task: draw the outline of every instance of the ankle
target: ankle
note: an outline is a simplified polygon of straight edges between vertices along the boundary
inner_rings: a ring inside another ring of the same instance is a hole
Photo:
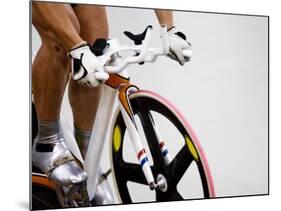
[[[51,121],[38,120],[38,138],[40,143],[45,142],[47,143],[53,140],[57,140],[63,137],[61,130],[60,124],[59,120]]]
[[[84,159],[86,154],[87,151],[91,136],[92,130],[83,130],[78,128],[74,126],[74,134],[79,148]]]

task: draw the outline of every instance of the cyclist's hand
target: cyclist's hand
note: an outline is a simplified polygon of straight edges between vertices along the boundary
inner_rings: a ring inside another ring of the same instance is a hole
[[[68,52],[72,59],[71,63],[72,63],[71,67],[72,71],[72,76],[74,80],[78,81],[81,85],[89,87],[95,87],[99,85],[103,82],[108,79],[109,75],[108,74],[104,72],[103,66],[100,64],[98,60],[94,54],[91,50],[89,45],[86,43],[84,43],[72,49]]]
[[[179,65],[184,65],[184,63],[190,61],[191,55],[191,45],[186,39],[186,38],[185,34],[179,31],[178,32],[174,26],[168,30],[169,50],[168,56],[172,59],[177,61],[181,64]]]

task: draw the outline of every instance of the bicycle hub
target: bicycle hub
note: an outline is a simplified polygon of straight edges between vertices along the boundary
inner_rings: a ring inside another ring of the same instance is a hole
[[[166,192],[168,187],[167,181],[165,177],[161,174],[160,174],[157,176],[156,183],[154,182],[150,183],[149,186],[151,190],[159,190],[163,192]]]

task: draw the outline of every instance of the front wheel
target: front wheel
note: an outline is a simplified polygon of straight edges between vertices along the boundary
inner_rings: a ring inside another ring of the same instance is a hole
[[[148,155],[148,158],[155,180],[158,175],[164,176],[168,189],[164,192],[160,190],[150,190],[147,184],[143,173],[141,167],[138,163],[135,152],[132,149],[132,145],[120,110],[117,110],[113,118],[113,127],[111,131],[111,142],[110,151],[114,182],[121,202],[127,204],[127,203],[161,201],[173,201],[198,198],[210,198],[215,197],[214,187],[211,175],[206,158],[195,134],[187,122],[177,109],[170,103],[162,97],[150,91],[142,91],[144,90],[130,94],[129,98],[139,132]],[[155,131],[155,125],[161,133],[161,137],[165,140],[160,140]],[[167,150],[163,153],[160,142],[165,142],[165,146]],[[170,161],[166,163],[164,157],[169,152]]]

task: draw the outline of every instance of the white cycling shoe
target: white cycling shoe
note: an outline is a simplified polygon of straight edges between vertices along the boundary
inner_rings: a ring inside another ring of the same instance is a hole
[[[59,122],[51,122],[40,121],[39,126],[39,132],[34,142],[32,152],[32,160],[35,166],[45,173],[52,181],[61,186],[65,186],[82,183],[87,180],[87,174],[78,163],[78,161],[74,158],[72,154],[69,150],[65,143],[63,135],[60,129]]]

